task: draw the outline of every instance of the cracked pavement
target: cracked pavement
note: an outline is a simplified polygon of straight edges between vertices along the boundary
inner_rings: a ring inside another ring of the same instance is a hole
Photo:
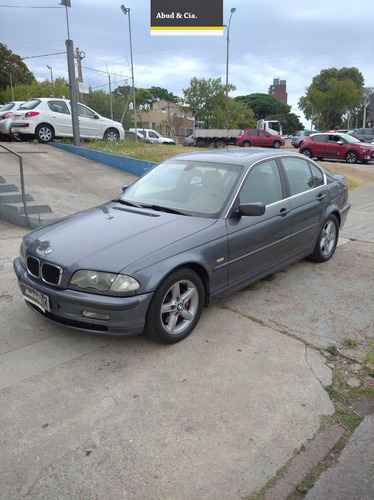
[[[355,338],[364,345],[372,336],[373,269],[372,244],[367,241],[351,241],[345,236],[331,261],[321,265],[303,261],[279,273],[270,281],[264,281],[207,309],[194,333],[184,341],[174,346],[160,346],[140,337],[120,339],[74,331],[48,322],[36,315],[22,302],[11,264],[25,230],[0,222],[0,320],[1,342],[0,369],[1,392],[2,498],[116,498],[238,499],[264,486],[319,429],[321,417],[334,413],[334,407],[325,389],[332,381],[332,371],[319,349],[333,344],[344,351],[344,337]],[[126,179],[124,173],[43,145],[35,144],[21,147],[43,149],[43,155],[25,155],[26,183],[30,192],[35,188],[53,208],[49,193],[58,198],[59,212],[86,208],[85,190],[90,190],[89,206],[114,196]],[[13,173],[5,159],[0,156],[0,175]],[[63,206],[72,188],[74,184],[74,207]],[[45,175],[47,185],[53,184],[53,191],[42,189],[40,181]]]

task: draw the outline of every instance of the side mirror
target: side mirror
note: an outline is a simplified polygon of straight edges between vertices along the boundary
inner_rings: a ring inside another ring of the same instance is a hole
[[[94,119],[99,119],[99,116],[95,114],[94,117]]]
[[[264,214],[265,212],[265,204],[262,202],[255,202],[251,203],[244,203],[240,204],[237,213],[242,216],[260,216]]]
[[[343,143],[343,142],[339,140],[339,141],[336,142],[337,144],[342,145]]]
[[[128,185],[127,184],[123,184],[122,187],[122,192],[124,192],[128,187]]]

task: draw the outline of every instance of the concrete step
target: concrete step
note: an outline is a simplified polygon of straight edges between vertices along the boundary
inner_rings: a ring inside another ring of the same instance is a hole
[[[52,212],[47,213],[39,214],[38,216],[32,215],[29,216],[29,223],[30,227],[34,229],[40,227],[40,226],[44,226],[60,220],[60,219],[64,217],[60,215]]]
[[[20,202],[22,201],[22,197],[21,193],[17,190],[16,191],[0,192],[0,204],[5,203],[13,203]],[[33,201],[33,197],[29,194],[25,194],[25,198],[26,202]]]
[[[52,211],[49,205],[41,204],[35,201],[27,202],[27,213],[31,215],[32,214],[50,213]],[[24,215],[25,212],[23,202],[15,202],[13,203],[3,203],[4,209],[11,211],[17,211],[20,215]]]
[[[0,183],[0,193],[9,192],[19,191],[16,185],[12,184]]]

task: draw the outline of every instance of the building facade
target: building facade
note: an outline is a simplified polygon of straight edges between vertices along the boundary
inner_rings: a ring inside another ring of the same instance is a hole
[[[162,99],[153,102],[152,109],[148,110],[137,109],[138,121],[142,128],[150,128],[157,131],[166,137],[171,137],[177,142],[181,142],[183,137],[186,137],[192,134],[195,122],[193,115],[184,111],[182,105]]]
[[[269,87],[268,94],[273,96],[278,99],[278,100],[284,104],[287,104],[286,80],[280,80],[279,78],[275,78],[273,79],[273,83],[274,84]]]

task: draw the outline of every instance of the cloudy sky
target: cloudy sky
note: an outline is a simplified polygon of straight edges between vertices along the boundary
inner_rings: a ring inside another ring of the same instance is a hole
[[[224,23],[228,22],[231,7],[237,8],[231,19],[229,81],[237,87],[231,95],[245,95],[256,92],[267,93],[274,77],[287,80],[288,102],[306,125],[297,103],[314,76],[326,68],[356,67],[364,74],[365,86],[374,87],[374,0],[223,0]],[[135,82],[136,87],[161,86],[181,97],[191,78],[221,78],[225,82],[226,60],[226,32],[221,36],[150,36],[150,0],[71,0],[71,6],[68,10],[70,37],[78,48],[86,54],[82,62],[84,82],[96,89],[108,90],[107,70],[111,75],[112,88],[123,83],[130,75],[130,60],[128,19],[120,9],[121,3],[131,9],[132,38]],[[0,0],[0,40],[13,52],[21,56],[37,78],[43,80],[51,77],[47,65],[52,66],[54,79],[59,76],[67,77],[65,46],[67,35],[66,8],[59,6],[59,0]]]

